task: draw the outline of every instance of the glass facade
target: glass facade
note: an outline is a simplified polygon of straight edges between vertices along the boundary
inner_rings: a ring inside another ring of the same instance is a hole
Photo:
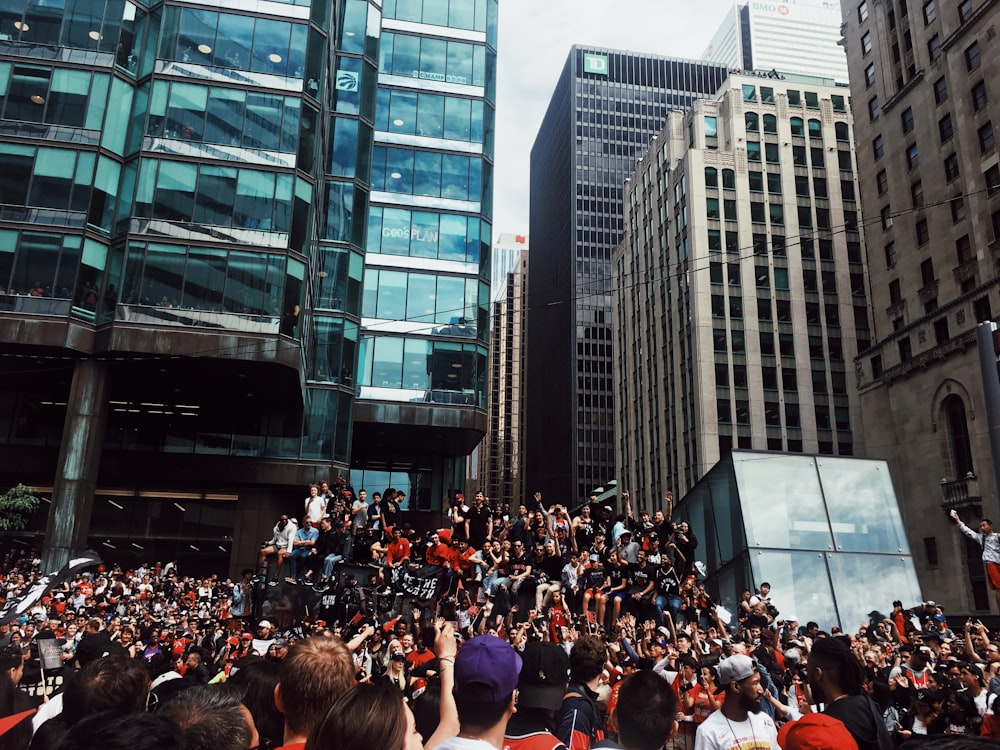
[[[440,503],[442,495],[458,487],[459,465],[480,440],[485,426],[490,251],[491,239],[497,0],[390,0],[384,3],[371,165],[371,206],[368,213],[358,370],[358,416],[352,470],[431,477],[433,507]],[[404,412],[391,405],[404,403],[413,407]],[[397,426],[384,424],[390,413]]]
[[[0,122],[0,312],[69,317],[97,325],[166,326],[288,338],[301,345],[310,387],[302,394],[300,445],[291,454],[347,465],[349,440],[335,438],[336,429],[349,435],[357,345],[380,28],[379,6],[366,0],[345,0],[335,9],[322,0],[261,1],[245,12],[224,12],[210,5],[158,3],[149,7],[113,0],[103,4],[6,3],[0,10]],[[261,455],[290,455],[287,443],[274,454],[262,434]],[[45,50],[59,48],[58,61]]]
[[[293,485],[349,468],[358,355],[382,16],[380,0],[259,0],[223,10],[217,2],[0,2],[0,336],[2,356],[32,353],[63,368],[58,378],[25,377],[19,368],[1,368],[0,449],[13,457],[23,445],[49,448],[12,480],[51,485],[66,417],[74,409],[70,387],[75,360],[92,357],[107,364],[107,414],[96,421],[102,475],[122,453],[155,454],[158,467],[146,482],[174,487],[180,479],[168,456],[281,459],[281,470],[229,469],[221,462],[196,481],[249,487]],[[480,204],[491,172],[465,154],[438,164],[439,172]],[[439,101],[448,136],[483,141],[485,114],[448,103]],[[456,60],[457,48],[445,51],[445,64],[484,77],[495,55]],[[473,286],[469,317],[476,320],[478,286]],[[419,164],[415,189],[426,191]],[[384,148],[378,177],[385,182]],[[470,230],[480,239],[478,214]],[[423,119],[434,117],[427,99]]]
[[[697,556],[708,567],[708,586],[717,600],[735,613],[742,593],[769,581],[778,608],[784,615],[795,614],[800,622],[815,621],[826,631],[832,626],[848,627],[867,618],[871,609],[882,609],[898,598],[908,607],[922,600],[920,589],[889,472],[885,461],[849,458],[735,451],[715,466],[676,507],[674,518],[688,520],[700,540]]]

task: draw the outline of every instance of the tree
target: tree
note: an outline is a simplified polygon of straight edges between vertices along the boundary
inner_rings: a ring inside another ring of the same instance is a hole
[[[0,530],[20,530],[25,528],[29,515],[36,510],[40,503],[40,499],[33,494],[33,488],[20,483],[0,496]]]

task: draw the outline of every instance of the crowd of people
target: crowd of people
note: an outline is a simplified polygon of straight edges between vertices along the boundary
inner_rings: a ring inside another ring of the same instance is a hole
[[[372,493],[316,484],[299,512],[281,517],[255,563],[236,578],[188,576],[176,563],[94,567],[61,581],[0,631],[0,750],[101,748],[213,750],[369,750],[449,750],[732,749],[860,748],[996,746],[1000,729],[993,707],[1000,692],[1000,636],[978,621],[953,622],[934,601],[877,611],[856,632],[842,632],[828,623],[798,622],[766,582],[746,592],[732,613],[714,603],[704,588],[695,533],[675,515],[669,495],[662,511],[634,513],[626,492],[620,513],[593,498],[574,512],[536,497],[513,512],[478,493],[468,505],[460,494],[449,505],[446,525],[418,535],[403,519],[401,492]],[[23,549],[2,559],[0,593],[8,603],[24,595],[40,574],[38,558]],[[403,575],[438,585],[436,595],[419,598]]]

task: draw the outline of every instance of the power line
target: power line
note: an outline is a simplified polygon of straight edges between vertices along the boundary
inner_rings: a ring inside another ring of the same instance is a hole
[[[614,275],[583,282],[582,287],[610,284],[611,289],[592,291],[535,305],[529,303],[525,307],[526,312],[631,290],[653,283],[666,283],[687,274],[708,271],[716,256],[730,263],[761,256],[752,244],[740,248],[736,253],[717,253],[706,257],[707,264],[681,268],[684,264],[667,262],[621,277],[638,276],[644,277],[629,284],[614,286]],[[988,187],[983,189],[919,206],[864,220],[857,224],[845,224],[826,229],[785,236],[786,248],[800,246],[803,239],[815,239],[822,233],[827,238],[841,235],[849,231],[860,231],[866,226],[911,215],[927,209],[950,204],[956,199],[988,193],[994,188]],[[125,356],[96,356],[88,359],[105,362],[149,362],[214,358],[230,353],[235,355],[244,349],[262,350],[261,341],[255,338],[253,342],[225,347],[215,347],[183,355]],[[404,319],[383,320],[361,327],[361,333],[383,332],[385,326],[393,326],[403,322],[415,323],[425,318],[468,311],[468,306],[462,306]],[[311,341],[320,335],[314,332],[292,342],[274,341],[274,353],[311,346]],[[3,352],[2,357],[15,357],[36,360],[54,360],[74,362],[82,358],[62,355],[14,354]],[[434,334],[442,326],[457,324],[436,322],[420,328],[410,328],[400,334]],[[563,291],[572,291],[574,286],[525,293],[525,298],[548,296]],[[36,368],[20,372],[9,371],[0,375],[11,375],[47,371]],[[677,266],[677,271],[656,276],[654,272],[668,270],[673,264]],[[489,324],[496,315],[488,308],[484,324]],[[310,313],[312,317],[325,317],[315,309]],[[225,330],[226,335],[233,335],[234,331]],[[491,308],[494,303],[490,301],[486,307]],[[474,343],[481,343],[477,336]]]

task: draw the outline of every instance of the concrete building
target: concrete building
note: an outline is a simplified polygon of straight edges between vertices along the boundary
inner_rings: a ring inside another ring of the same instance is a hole
[[[611,252],[622,236],[622,185],[671,110],[688,106],[693,98],[713,95],[728,73],[722,66],[641,54],[573,46],[531,151],[530,204],[530,235],[533,247],[529,285],[526,427],[526,483],[542,492],[546,502],[574,503],[616,476],[614,449],[614,397],[612,387]]]
[[[870,347],[871,336],[854,162],[854,144],[846,90],[825,79],[789,76],[777,82],[734,73],[711,100],[698,100],[686,112],[673,112],[625,185],[626,232],[614,255],[615,436],[620,488],[630,490],[636,506],[657,507],[667,489],[680,499],[721,459],[736,448],[848,456],[865,454],[851,363],[858,351]]]
[[[786,72],[830,78],[839,83],[846,83],[848,79],[847,65],[843,47],[839,43],[841,36],[841,13],[837,4],[824,0],[813,0],[782,2],[736,2],[726,14],[722,23],[703,54],[702,59],[747,72]]]
[[[507,275],[512,271],[518,270],[520,266],[522,253],[528,249],[528,238],[526,234],[500,233],[493,243],[492,249],[491,272],[491,301],[496,301],[507,294]]]
[[[350,477],[355,488],[404,488],[409,510],[439,510],[446,496],[465,487],[466,459],[486,432],[488,311],[491,252],[497,0],[421,0],[417,2],[383,1],[372,169],[371,206],[368,214],[358,380]]]
[[[994,38],[1000,10],[994,3],[978,0],[881,3],[845,0],[843,10],[858,151],[859,184],[868,219],[866,226],[873,319],[871,344],[855,361],[869,455],[889,461],[923,589],[952,611],[985,611],[991,606],[978,549],[958,537],[940,509],[957,506],[967,523],[983,514],[996,518],[998,507],[974,329],[977,322],[993,319],[999,306],[997,262],[1000,257],[1000,157],[996,146],[993,119],[1000,121],[1000,55]]]
[[[525,497],[524,473],[525,435],[524,429],[525,409],[525,343],[527,308],[528,248],[522,246],[516,266],[505,274],[503,292],[491,305],[492,321],[489,387],[489,431],[478,449],[479,463],[478,487],[492,500],[510,504],[514,509]]]

